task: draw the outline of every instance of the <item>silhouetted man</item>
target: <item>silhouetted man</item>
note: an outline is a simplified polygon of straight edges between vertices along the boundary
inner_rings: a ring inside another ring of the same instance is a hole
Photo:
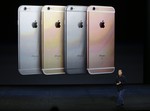
[[[124,97],[125,89],[126,79],[124,75],[123,74],[121,68],[120,70],[119,68],[118,73],[116,80],[116,84],[118,92],[117,102],[117,106],[123,106],[124,104]]]

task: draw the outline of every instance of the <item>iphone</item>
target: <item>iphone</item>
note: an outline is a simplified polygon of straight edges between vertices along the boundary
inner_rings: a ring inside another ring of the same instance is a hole
[[[89,6],[87,10],[87,69],[90,75],[91,74],[100,74],[109,73],[113,73],[115,69],[114,62],[114,53],[115,47],[114,42],[115,44],[115,33],[114,35],[115,29],[115,10],[113,7],[107,6]]]
[[[70,5],[66,7],[65,12],[65,26],[64,31],[65,29],[64,42],[64,55],[65,71],[69,74],[75,74],[86,73],[86,28],[87,30],[86,23],[86,17],[87,17],[86,13],[87,7],[85,6],[78,6]]]
[[[40,32],[40,12],[42,7],[40,6],[33,6],[27,5],[23,5],[18,8],[18,69],[20,73],[20,74],[25,75],[37,74],[41,74],[40,67]]]
[[[64,16],[65,6],[57,6],[51,5],[47,5],[42,8],[42,14],[41,27],[42,31],[41,44],[41,55],[42,59],[41,60],[42,66],[42,70],[45,75],[66,74],[64,72],[63,49],[63,45],[64,31]]]

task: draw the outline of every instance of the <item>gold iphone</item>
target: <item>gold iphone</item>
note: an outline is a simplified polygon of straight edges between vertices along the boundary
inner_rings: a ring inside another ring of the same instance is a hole
[[[98,74],[113,73],[115,69],[114,62],[114,54],[115,46],[114,48],[115,38],[115,10],[113,7],[105,6],[89,6],[87,10],[87,69],[90,75],[91,74]]]
[[[59,6],[47,5],[42,8],[41,29],[42,29],[41,46],[41,53],[42,61],[41,59],[42,66],[42,70],[45,75],[51,75],[60,74],[64,74],[63,51],[63,35],[64,29],[63,31],[64,20],[64,16],[65,6]]]

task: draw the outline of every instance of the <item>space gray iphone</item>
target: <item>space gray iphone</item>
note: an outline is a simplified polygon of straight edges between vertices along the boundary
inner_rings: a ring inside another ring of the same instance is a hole
[[[41,6],[33,6],[27,5],[23,5],[18,8],[18,69],[20,73],[20,74],[25,75],[37,74],[41,74],[40,67],[40,18]]]
[[[85,73],[86,71],[86,13],[87,7],[85,6],[77,6],[69,5],[71,6],[67,6],[65,10],[65,22],[64,28],[65,32],[64,39],[64,58],[65,64],[64,62],[65,70],[68,74],[76,74]]]

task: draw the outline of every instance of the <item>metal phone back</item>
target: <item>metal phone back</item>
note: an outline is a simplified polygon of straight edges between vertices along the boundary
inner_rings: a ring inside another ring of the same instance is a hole
[[[64,23],[64,16],[65,6],[59,6],[47,5],[42,8],[42,36],[41,43],[42,41],[41,47],[42,53],[41,51],[42,61],[42,69],[43,73],[47,75],[60,74],[64,74],[64,70],[63,55],[63,39],[64,33],[63,35]]]
[[[65,28],[64,45],[64,49],[65,59],[64,57],[65,63],[65,71],[69,74],[74,74],[85,73],[86,71],[86,17],[87,17],[86,13],[87,7],[85,6],[67,6],[65,12]]]
[[[20,74],[24,75],[37,74],[41,74],[40,67],[40,12],[42,7],[40,6],[29,6],[23,5],[18,8],[18,66]]]
[[[87,69],[90,74],[97,74],[112,73],[114,70],[115,69],[114,64],[114,54],[115,46],[114,48],[115,36],[114,32],[115,26],[115,11],[113,7],[97,6],[89,6],[87,10]]]

